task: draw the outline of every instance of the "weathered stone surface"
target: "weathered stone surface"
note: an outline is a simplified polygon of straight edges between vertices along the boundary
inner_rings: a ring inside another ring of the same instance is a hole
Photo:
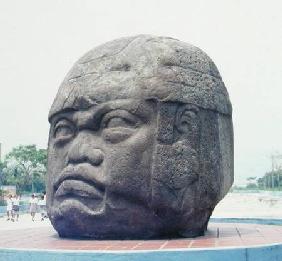
[[[53,225],[61,237],[87,237],[99,239],[112,238],[155,238],[167,236],[195,237],[204,233],[210,216],[216,204],[227,192],[233,181],[233,144],[232,111],[227,91],[216,67],[210,58],[198,48],[171,38],[146,35],[138,36],[118,39],[102,45],[90,51],[75,64],[62,83],[50,111],[49,120],[51,125],[48,149],[48,179],[47,198],[48,212]]]

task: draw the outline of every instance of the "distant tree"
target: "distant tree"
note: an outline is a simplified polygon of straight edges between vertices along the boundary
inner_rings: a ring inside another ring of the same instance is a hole
[[[267,172],[261,179],[260,177],[257,181],[257,184],[259,188],[274,189],[281,189],[282,187],[282,171],[281,169],[269,172]]]
[[[4,163],[0,161],[0,187],[3,183],[3,177],[4,179],[3,175],[4,177],[3,170],[5,167]]]
[[[246,188],[250,189],[254,189],[258,187],[257,186],[255,183],[251,183],[247,184]]]
[[[257,177],[249,177],[248,176],[247,181],[255,181]]]
[[[1,190],[1,186],[3,183],[4,178],[3,171],[4,167],[5,167],[3,162],[0,161],[0,206],[3,205],[4,205],[4,201],[5,191]]]
[[[262,189],[263,188],[265,188],[265,182],[264,178],[259,178],[257,181],[257,183],[258,187]]]
[[[28,145],[24,146],[20,145],[20,146],[13,148],[11,152],[7,154],[4,160],[3,177],[3,183],[7,185],[16,185],[18,190],[21,192],[26,191],[32,191],[32,192],[45,190],[45,180],[47,160],[47,153],[46,149],[37,149],[35,145]]]
[[[254,176],[252,177],[248,177],[247,179],[247,183],[248,181],[246,188],[251,189],[257,188],[257,184],[255,183],[257,183],[256,179],[258,178]]]

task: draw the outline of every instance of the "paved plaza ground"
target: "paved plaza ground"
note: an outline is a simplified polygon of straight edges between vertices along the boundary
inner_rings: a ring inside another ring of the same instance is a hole
[[[263,192],[245,193],[228,193],[224,199],[217,205],[213,213],[213,217],[239,218],[255,218],[278,219],[282,219],[282,193],[280,192],[275,193],[271,192]]]
[[[160,260],[170,255],[174,258],[165,260],[184,260],[191,257],[191,260],[200,260],[199,256],[205,256],[204,260],[227,260],[227,256],[234,260],[281,260],[276,257],[281,256],[282,248],[282,226],[255,224],[250,224],[236,223],[236,219],[233,223],[210,222],[205,236],[194,238],[164,239],[158,240],[85,240],[69,239],[59,238],[48,219],[41,221],[41,217],[38,213],[33,222],[29,214],[21,214],[18,222],[6,221],[6,217],[0,217],[0,260],[18,260],[17,251],[20,251],[21,260],[65,260],[65,255],[67,255],[69,260],[91,260],[87,258],[92,255],[92,260],[99,258],[103,255],[111,260],[112,255],[122,255],[126,252],[129,261],[134,257],[136,261],[141,255],[146,255],[143,260],[153,260],[151,256],[158,255],[163,257],[157,260]],[[223,217],[232,218],[253,218],[282,219],[282,201],[281,197],[265,193],[229,193],[215,209],[213,216],[217,218]],[[250,256],[254,259],[245,259],[245,255]],[[176,254],[180,256],[176,259]],[[26,259],[22,259],[24,254]],[[229,257],[232,253],[233,258]]]
[[[252,224],[245,224],[231,223],[227,224],[219,223],[210,223],[205,236],[194,238],[165,239],[157,240],[94,240],[60,239],[51,227],[29,228],[18,230],[1,231],[0,235],[0,248],[40,249],[81,250],[108,250],[112,251],[131,250],[154,250],[177,249],[202,248],[231,247],[247,247],[268,244],[274,244],[282,242],[282,226],[275,226]]]
[[[31,216],[28,214],[23,214],[19,216],[19,221],[11,222],[13,221],[7,221],[5,216],[0,218],[0,231],[7,230],[26,229],[31,228],[48,227],[52,226],[48,218],[43,221],[40,220],[41,218],[39,214],[35,217],[35,221],[33,221],[31,220]]]

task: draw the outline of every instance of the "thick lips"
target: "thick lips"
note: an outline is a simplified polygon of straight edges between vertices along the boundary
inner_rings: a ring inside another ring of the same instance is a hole
[[[76,165],[71,165],[65,168],[62,172],[58,177],[54,184],[55,197],[73,196],[84,197],[88,198],[99,199],[103,198],[104,190],[105,192],[105,187],[102,181],[96,178],[98,173],[97,169],[87,163]]]

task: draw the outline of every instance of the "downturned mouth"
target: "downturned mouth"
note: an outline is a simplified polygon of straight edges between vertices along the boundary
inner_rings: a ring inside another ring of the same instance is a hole
[[[92,172],[93,167],[89,167],[89,165],[84,163],[76,166],[69,166],[63,170],[61,174],[58,177],[54,184],[55,197],[71,196],[72,195],[82,197],[99,198],[103,197],[105,190],[105,185],[99,180],[95,177],[99,174],[96,169]]]

